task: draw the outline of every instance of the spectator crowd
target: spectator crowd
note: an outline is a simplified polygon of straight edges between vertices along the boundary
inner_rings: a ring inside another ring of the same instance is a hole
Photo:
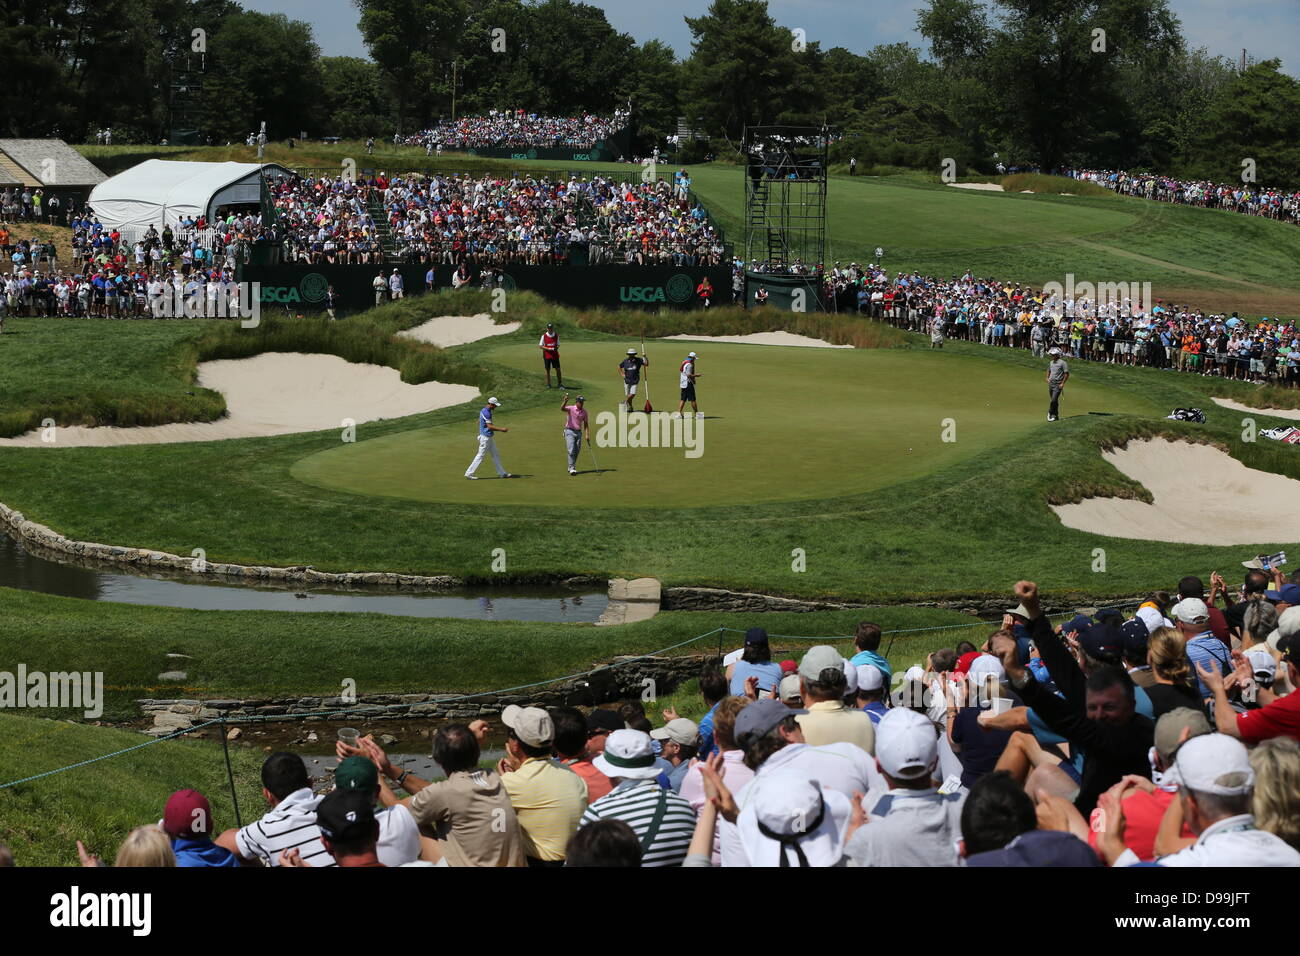
[[[571,148],[577,150],[589,150],[627,126],[629,113],[616,109],[611,117],[587,113],[572,117],[554,117],[519,109],[515,110],[491,110],[487,115],[445,120],[435,126],[406,137],[396,137],[399,144],[458,150],[489,148]]]
[[[1141,302],[1141,296],[1100,299],[1050,293],[1026,284],[974,276],[971,272],[946,280],[914,273],[890,275],[877,264],[841,266],[837,263],[824,277],[824,295],[838,309],[881,319],[908,330],[1000,347],[1031,349],[1035,355],[1045,355],[1054,347],[1077,359],[1127,365],[1140,365],[1240,380],[1300,386],[1300,327],[1293,321],[1265,317],[1253,322],[1234,312],[1227,316],[1160,300]]]
[[[202,793],[181,789],[166,801],[160,822],[132,830],[116,854],[117,866],[782,866],[1171,866],[1300,866],[1300,576],[1251,569],[1233,594],[1221,576],[1181,578],[1173,591],[1155,591],[1128,617],[1119,608],[1083,613],[1053,627],[1034,582],[1017,582],[1012,606],[982,639],[936,650],[900,674],[881,652],[882,629],[866,621],[857,626],[849,659],[829,644],[808,648],[798,660],[776,661],[767,632],[753,627],[735,653],[704,665],[697,722],[666,708],[657,727],[639,702],[610,708],[507,706],[501,716],[507,735],[504,757],[494,763],[481,759],[489,728],[485,721],[443,724],[432,736],[432,752],[444,778],[428,781],[398,767],[371,736],[336,744],[339,760],[329,792],[316,794],[301,756],[272,753],[261,768],[266,813],[243,828],[220,830]],[[104,864],[80,844],[83,864]]]
[[[1214,183],[1210,181],[1185,181],[1158,174],[1109,170],[1072,169],[1066,172],[1070,178],[1097,184],[1121,194],[1170,203],[1228,210],[1242,214],[1259,216],[1300,225],[1300,190],[1287,190],[1244,183],[1232,185]]]

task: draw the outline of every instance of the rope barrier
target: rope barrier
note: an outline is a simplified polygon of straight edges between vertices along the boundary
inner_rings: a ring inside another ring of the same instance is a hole
[[[492,690],[443,697],[439,704],[470,700],[483,696],[508,694],[586,677],[625,666],[700,642],[715,635],[719,636],[719,651],[725,633],[745,633],[741,629],[722,626],[666,647],[586,670],[544,680]],[[20,779],[0,784],[0,791],[111,759],[215,725],[225,726],[230,719],[224,715],[196,725],[125,748]],[[346,714],[362,716],[411,706],[401,703],[386,705],[365,705],[297,713],[254,715],[238,718],[241,724],[265,723],[283,720],[302,720],[309,717],[326,717]],[[992,622],[975,621],[970,623],[890,630],[881,633],[893,640],[895,636],[947,630],[960,630],[991,626]],[[852,635],[826,635],[814,636],[768,635],[778,640],[850,640]],[[224,731],[222,739],[232,797],[238,806]],[[1060,612],[1048,617],[1067,617],[1072,612]]]

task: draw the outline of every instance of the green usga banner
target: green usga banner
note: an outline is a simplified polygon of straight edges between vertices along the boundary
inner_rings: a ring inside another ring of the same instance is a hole
[[[688,309],[703,308],[703,301],[695,292],[706,275],[713,288],[712,304],[728,302],[732,283],[728,266],[702,267],[601,265],[595,266],[520,266],[506,268],[501,286],[508,291],[531,290],[557,303],[580,308],[602,307],[607,308]],[[429,264],[399,265],[314,265],[295,263],[280,265],[245,265],[238,270],[238,281],[261,283],[261,301],[263,310],[298,312],[317,311],[325,308],[327,290],[333,286],[338,308],[353,313],[376,305],[374,279],[381,274],[388,283],[395,267],[401,277],[406,297],[426,292]],[[435,290],[451,289],[452,265],[435,265]],[[481,287],[480,271],[471,269],[471,288]]]

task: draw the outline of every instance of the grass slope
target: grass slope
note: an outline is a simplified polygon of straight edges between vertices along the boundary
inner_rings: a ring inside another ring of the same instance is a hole
[[[130,829],[159,821],[171,792],[191,787],[205,794],[211,804],[214,828],[221,831],[236,824],[221,746],[205,741],[167,740],[81,768],[0,791],[0,842],[9,846],[17,866],[78,866],[77,839],[111,865],[117,848]],[[0,714],[0,783],[6,783],[138,745],[147,739],[136,733],[8,712]],[[261,815],[264,809],[260,780],[261,752],[235,747],[230,752],[240,810],[245,823]]]
[[[102,671],[105,690],[105,720],[138,718],[135,700],[142,698],[262,698],[286,695],[337,695],[346,679],[354,680],[358,695],[498,690],[586,671],[618,655],[645,653],[682,643],[721,626],[742,630],[753,625],[755,615],[702,612],[664,612],[645,622],[613,627],[582,625],[410,618],[376,614],[204,611],[112,604],[0,588],[0,642],[6,671],[25,663],[29,671]],[[899,607],[859,611],[763,614],[762,623],[773,634],[851,636],[854,625],[865,617],[888,629],[970,625],[971,617],[950,611]],[[158,682],[157,675],[176,666],[168,653],[187,654],[185,685]],[[682,649],[681,653],[717,653],[718,637]],[[899,638],[896,650],[903,655],[916,655],[916,640]],[[721,646],[737,647],[738,634]]]

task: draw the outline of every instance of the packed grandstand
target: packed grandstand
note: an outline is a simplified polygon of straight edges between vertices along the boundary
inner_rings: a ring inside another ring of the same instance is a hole
[[[519,109],[515,110],[491,110],[487,115],[448,119],[412,135],[395,137],[399,143],[410,146],[433,146],[451,150],[494,148],[546,148],[563,147],[586,151],[624,129],[628,125],[629,113],[615,110],[612,116],[584,115],[572,117],[554,117]]]

